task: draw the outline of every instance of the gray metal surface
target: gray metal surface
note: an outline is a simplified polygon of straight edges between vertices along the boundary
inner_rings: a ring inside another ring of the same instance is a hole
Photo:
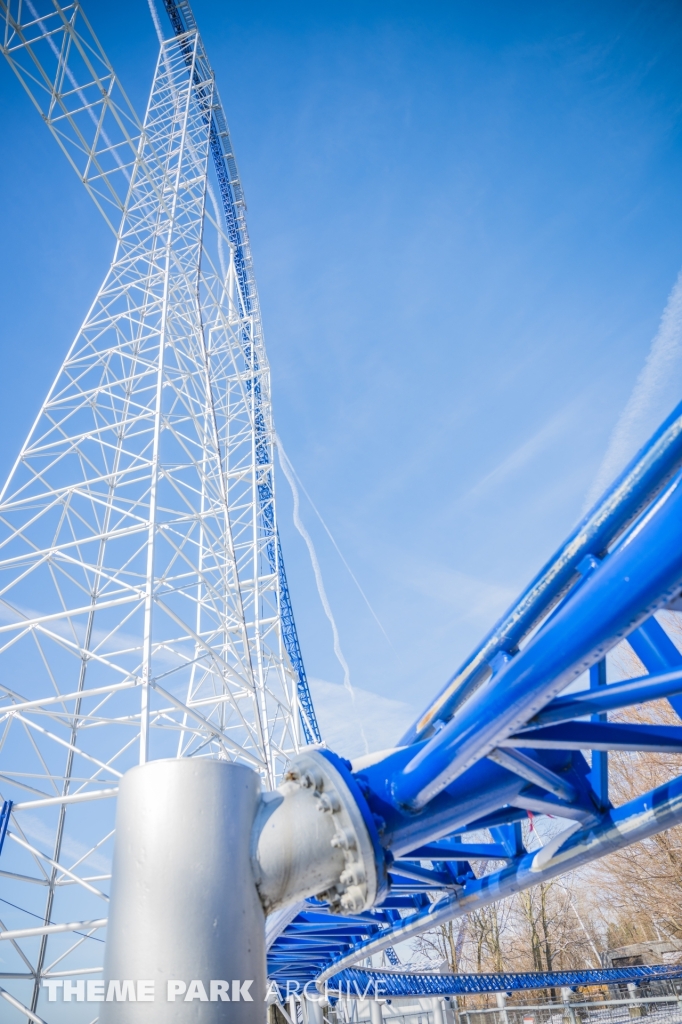
[[[304,1018],[307,1017],[307,1024],[324,1024],[324,1012],[322,1004],[319,998],[306,998],[303,1005],[305,1009]]]
[[[332,913],[351,914],[360,912],[374,905],[379,885],[379,873],[370,835],[354,797],[340,773],[319,751],[309,749],[294,758],[281,786],[273,793],[264,794],[254,831],[253,848],[253,866],[260,897],[267,912],[276,911],[309,895],[329,902]]]
[[[381,1002],[372,999],[369,1003],[370,1020],[371,1024],[382,1024],[383,1018]]]
[[[154,981],[154,1001],[108,1001],[101,1004],[100,1024],[213,1024],[228,1021],[232,1024],[263,1024],[266,979],[264,914],[254,884],[249,856],[249,839],[260,796],[260,779],[251,769],[225,761],[192,758],[153,761],[130,770],[122,780],[119,794],[110,915],[105,957],[105,989],[108,994],[111,980],[136,982]],[[211,980],[228,982],[230,1001],[211,1000]],[[183,982],[187,989],[168,1001],[168,982]],[[232,1001],[236,981],[240,982],[239,995],[243,995],[245,982],[252,1001]],[[196,984],[192,1000],[191,981],[201,982],[206,1000]]]

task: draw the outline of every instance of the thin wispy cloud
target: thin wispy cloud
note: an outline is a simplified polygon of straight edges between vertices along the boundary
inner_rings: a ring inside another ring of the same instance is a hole
[[[383,696],[355,686],[353,698],[344,686],[316,678],[311,678],[310,685],[317,715],[323,737],[329,746],[344,756],[352,758],[394,746],[414,720],[419,709],[405,702]],[[363,732],[371,738],[371,745],[366,745]]]
[[[68,867],[72,867],[70,862],[83,862],[96,870],[106,873],[111,872],[111,858],[99,849],[89,852],[91,848],[82,842],[69,836],[64,836],[62,840],[62,856],[61,863]],[[42,848],[42,852],[50,853],[53,849],[55,836],[54,829],[48,825],[34,814],[23,812],[21,819],[21,826],[23,834],[35,842],[37,848]]]
[[[300,478],[289,457],[283,449],[281,439],[277,436],[278,449],[286,463],[285,475],[289,471],[306,497],[309,503],[323,527],[336,551],[358,590],[379,628],[393,650],[396,653],[390,638],[357,578],[339,547],[327,524]]]
[[[346,659],[341,648],[338,627],[328,599],[316,550],[313,541],[300,516],[300,499],[293,468],[288,459],[281,443],[278,438],[278,449],[280,464],[291,490],[293,499],[293,517],[294,525],[307,546],[319,596],[323,609],[331,627],[334,653],[342,669],[344,681],[343,685],[350,697],[351,701],[355,702],[355,693],[350,678],[350,670]],[[365,752],[369,752],[369,744],[363,728],[362,719],[358,719],[358,726],[364,744]]]
[[[668,298],[661,320],[644,365],[613,431],[603,460],[585,501],[585,511],[594,504],[601,494],[672,410],[682,397],[682,272],[681,270]]]
[[[517,595],[515,589],[501,584],[484,581],[453,568],[423,562],[414,565],[406,571],[406,579],[413,588],[425,596],[436,599],[451,610],[451,619],[460,622],[468,622],[484,628],[497,618]]]
[[[476,483],[455,503],[464,504],[472,503],[487,496],[498,486],[514,476],[528,465],[569,429],[578,414],[580,401],[574,399],[546,421],[533,435],[521,444],[496,466]]]
[[[341,648],[338,627],[330,605],[326,591],[316,550],[313,541],[300,516],[300,500],[297,486],[293,471],[282,445],[280,441],[277,446],[280,457],[280,464],[291,489],[293,500],[293,515],[294,525],[306,544],[314,574],[319,597],[332,631],[334,653],[342,669],[344,680],[344,686],[352,697],[353,689],[350,679],[350,669]]]

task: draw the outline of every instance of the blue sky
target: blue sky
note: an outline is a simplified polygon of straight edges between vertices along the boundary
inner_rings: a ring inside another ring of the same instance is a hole
[[[240,164],[272,368],[276,424],[289,456],[385,627],[390,644],[379,629],[308,504],[301,511],[316,545],[352,681],[361,691],[354,707],[338,698],[341,676],[304,543],[294,530],[286,481],[278,476],[280,524],[303,652],[330,741],[351,743],[339,724],[365,718],[370,746],[397,738],[401,723],[425,704],[577,520],[647,354],[682,263],[682,65],[682,10],[676,2],[534,3],[222,3],[194,0],[194,10],[211,56]],[[108,231],[5,64],[0,69],[2,243],[0,247],[0,475],[5,475],[105,271],[112,250]],[[91,1],[85,7],[137,108],[144,109],[157,44],[145,0]],[[672,358],[663,391],[650,396],[649,420],[663,417],[682,390],[680,363]]]

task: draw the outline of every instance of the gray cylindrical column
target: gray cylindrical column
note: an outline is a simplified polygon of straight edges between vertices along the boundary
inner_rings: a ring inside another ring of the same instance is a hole
[[[305,1001],[307,1012],[308,1024],[324,1024],[324,1017],[322,1005],[322,996],[318,995],[314,997],[306,996]]]
[[[439,997],[432,997],[432,1008],[434,1024],[445,1024],[444,1017],[442,999]]]
[[[370,1018],[371,1024],[382,1024],[383,1020],[382,1003],[377,1000],[370,1000],[369,1003]]]
[[[266,981],[264,915],[256,890],[250,862],[250,834],[260,798],[260,780],[253,770],[221,760],[185,759],[153,761],[130,770],[121,781],[118,802],[111,899],[104,968],[106,1001],[99,1006],[101,1024],[216,1024],[263,1024]],[[128,998],[117,1002],[118,991]]]

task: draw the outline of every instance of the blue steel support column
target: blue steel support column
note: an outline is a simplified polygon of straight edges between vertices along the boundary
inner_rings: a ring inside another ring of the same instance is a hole
[[[608,752],[594,750],[591,755],[592,761],[590,780],[593,788],[600,802],[601,808],[605,809],[609,806],[608,785]],[[602,660],[590,668],[590,689],[598,689],[606,685],[607,681],[606,674],[606,659]],[[602,712],[592,715],[592,721],[607,721],[608,715]]]

